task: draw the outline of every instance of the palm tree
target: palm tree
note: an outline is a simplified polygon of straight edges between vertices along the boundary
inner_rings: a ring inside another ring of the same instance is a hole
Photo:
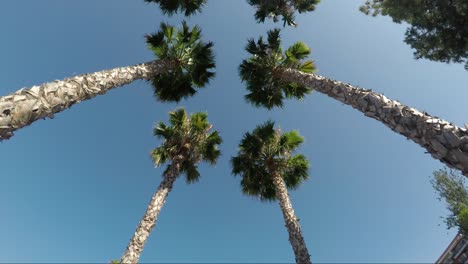
[[[404,105],[397,101],[389,99],[381,94],[320,76],[311,72],[316,68],[311,61],[302,61],[310,54],[310,50],[305,44],[300,42],[296,43],[283,53],[281,48],[279,29],[268,31],[268,38],[266,42],[260,37],[256,43],[253,39],[248,41],[246,49],[252,56],[241,63],[239,70],[241,79],[246,82],[249,93],[245,96],[246,100],[258,107],[265,107],[269,109],[282,106],[284,98],[293,98],[300,99],[313,90],[323,93],[362,112],[367,116],[378,120],[394,131],[410,139],[424,148],[435,158],[452,168],[461,170],[464,175],[468,177],[468,127],[460,128],[440,118]]]
[[[187,183],[193,183],[198,181],[200,177],[197,167],[202,160],[214,165],[220,155],[218,147],[222,140],[217,131],[210,132],[212,125],[208,122],[206,113],[197,112],[188,117],[183,108],[169,113],[170,117],[170,125],[166,126],[162,121],[154,128],[154,135],[163,140],[163,144],[152,151],[152,158],[156,166],[161,166],[166,162],[170,162],[163,174],[163,180],[151,200],[144,216],[140,222],[126,250],[121,259],[121,263],[137,263],[147,239],[156,222],[157,218],[169,192],[171,191],[174,182],[179,175],[185,174]]]
[[[310,258],[301,230],[297,217],[295,215],[288,193],[287,188],[294,189],[298,187],[300,183],[308,178],[309,163],[304,155],[291,155],[299,146],[303,142],[303,138],[295,131],[288,132],[281,134],[280,130],[275,130],[273,122],[269,121],[255,128],[252,133],[246,133],[241,141],[239,148],[238,156],[231,158],[232,174],[242,176],[241,185],[244,194],[257,197],[262,201],[270,201],[278,199],[289,235],[289,240],[293,249],[297,263],[311,263]]]
[[[290,26],[297,26],[294,20],[295,18],[295,12],[303,13],[308,12],[315,10],[315,6],[321,1],[319,0],[247,0],[248,3],[256,8],[255,17],[258,22],[264,22],[266,18],[271,18],[276,23],[281,15],[283,22],[283,26],[289,25]]]
[[[156,98],[161,101],[179,101],[183,98],[190,97],[196,93],[196,89],[205,86],[215,74],[211,71],[215,66],[211,42],[206,43],[201,40],[201,29],[196,26],[190,29],[185,21],[179,30],[162,22],[159,32],[146,36],[146,42],[158,59],[154,61],[136,65],[80,75],[62,80],[47,83],[27,89],[22,89],[9,95],[0,97],[0,141],[12,137],[14,131],[29,125],[35,121],[47,117],[52,118],[54,114],[62,111],[81,101],[86,100],[105,93],[112,88],[116,88],[140,79],[151,81]]]
[[[189,16],[197,12],[200,12],[201,8],[205,5],[207,1],[205,0],[144,0],[145,2],[150,3],[154,3],[159,4],[160,8],[163,12],[165,14],[172,15],[179,12],[184,13],[185,16]]]

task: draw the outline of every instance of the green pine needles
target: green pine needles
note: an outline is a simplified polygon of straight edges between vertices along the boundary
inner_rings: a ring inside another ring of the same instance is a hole
[[[468,234],[468,190],[465,184],[465,177],[453,170],[442,169],[433,172],[433,177],[431,182],[434,189],[439,196],[439,201],[445,201],[449,214],[444,221],[449,229],[456,227],[458,227],[459,233]]]
[[[270,121],[256,127],[253,131],[245,134],[239,145],[238,155],[231,158],[232,174],[242,176],[241,184],[243,193],[247,195],[257,197],[261,200],[275,200],[277,190],[273,181],[272,174],[281,174],[288,189],[296,189],[302,182],[308,178],[309,163],[304,155],[301,154],[293,155],[293,153],[300,145],[304,140],[297,131],[292,131],[283,133],[278,129],[274,129],[274,122]]]
[[[405,33],[405,42],[414,49],[414,55],[416,59],[424,58],[429,60],[450,63],[465,63],[465,69],[468,70],[468,21],[466,18],[468,15],[468,2],[465,0],[456,0],[406,1],[384,0],[368,0],[359,8],[364,14],[375,16],[379,15],[390,16],[394,22],[399,23],[406,22],[409,26]]]
[[[280,29],[269,30],[266,43],[261,36],[256,42],[254,39],[249,39],[245,50],[253,56],[243,61],[239,68],[239,73],[242,81],[246,82],[246,87],[249,92],[245,97],[247,101],[258,107],[264,107],[270,109],[283,106],[283,100],[291,98],[301,99],[312,91],[310,88],[294,83],[285,83],[279,74],[281,69],[295,69],[309,74],[315,70],[315,66],[311,60],[304,61],[312,51],[304,42],[297,42],[293,45],[283,52],[281,46]]]
[[[200,177],[197,166],[202,160],[214,165],[220,155],[220,151],[217,146],[223,142],[217,131],[210,132],[212,126],[208,121],[206,113],[200,112],[195,113],[188,116],[184,109],[179,109],[169,113],[169,126],[161,122],[154,128],[154,135],[163,140],[163,143],[157,148],[153,150],[151,156],[156,166],[160,166],[169,161],[172,161],[177,159],[182,161],[180,172],[185,174],[187,183],[192,183],[198,181]],[[170,166],[168,165],[163,175],[166,175]]]
[[[159,59],[165,60],[169,63],[174,63],[178,66],[175,69],[159,75],[151,80],[154,88],[155,96],[162,101],[179,101],[184,98],[192,96],[196,93],[196,88],[203,88],[216,74],[211,70],[215,68],[215,60],[212,48],[214,43],[210,42],[206,43],[201,40],[201,29],[197,26],[190,28],[184,20],[181,29],[177,30],[176,28],[161,22],[160,30],[156,33],[152,34],[146,36],[146,41],[149,47]]]

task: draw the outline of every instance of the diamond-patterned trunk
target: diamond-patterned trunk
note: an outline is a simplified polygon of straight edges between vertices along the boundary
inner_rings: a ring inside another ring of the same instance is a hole
[[[144,216],[140,222],[121,259],[120,263],[130,263],[134,264],[138,262],[146,242],[156,222],[161,209],[165,202],[167,195],[172,189],[177,176],[180,171],[180,166],[181,162],[173,161],[172,165],[170,165],[169,171],[164,176],[164,178],[151,200]]]
[[[330,79],[311,73],[303,73],[299,71],[290,69],[278,69],[277,74],[283,79],[289,82],[294,82],[305,86],[327,95],[362,112],[367,116],[380,121],[394,131],[412,140],[424,148],[431,154],[433,158],[438,159],[449,167],[461,170],[464,175],[468,177],[468,128],[460,128],[455,125],[444,120],[404,105],[397,101],[389,99],[383,95],[373,92],[374,91],[355,87],[351,85]]]
[[[98,95],[105,94],[108,90],[128,84],[136,80],[143,79],[149,79],[159,74],[163,73],[176,67],[176,63],[172,61],[159,60],[146,63],[125,67],[116,68],[77,76],[62,80],[58,80],[29,88],[30,89],[21,89],[16,92],[6,96],[0,97],[0,141],[7,139],[13,136],[13,132],[19,129],[29,125],[35,121],[46,117],[53,118],[54,114],[62,111],[81,101],[93,98]]]
[[[304,240],[299,222],[295,215],[294,210],[290,201],[287,189],[285,183],[283,179],[279,173],[273,173],[273,182],[276,188],[276,196],[279,202],[283,215],[286,227],[289,235],[289,240],[292,247],[295,255],[296,263],[305,264],[310,264],[311,262],[309,253]]]

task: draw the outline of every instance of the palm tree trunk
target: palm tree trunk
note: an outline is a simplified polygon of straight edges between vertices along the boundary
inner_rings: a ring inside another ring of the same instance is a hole
[[[362,112],[367,116],[375,119],[381,122],[394,131],[405,136],[418,144],[424,148],[431,154],[433,158],[437,159],[444,163],[449,167],[461,170],[464,175],[468,177],[468,127],[464,128],[460,128],[444,120],[404,105],[397,101],[389,99],[383,95],[366,89],[358,88],[348,84],[333,80],[311,73],[306,74],[296,70],[288,69],[279,69],[277,73],[280,77],[289,82],[294,82],[305,86],[327,95]]]
[[[154,194],[149,204],[145,214],[139,224],[120,261],[122,263],[131,263],[133,264],[138,263],[140,257],[147,239],[156,223],[160,211],[165,202],[168,193],[172,190],[176,178],[180,171],[180,162],[173,162],[156,192]]]
[[[289,235],[289,240],[293,249],[295,255],[296,263],[307,264],[311,263],[310,256],[304,240],[299,222],[295,215],[294,210],[290,201],[287,189],[283,179],[279,173],[273,173],[273,182],[276,188],[276,196],[279,202],[283,215],[286,227],[288,231]]]
[[[46,117],[53,118],[54,114],[62,111],[81,101],[89,99],[104,93],[113,88],[119,87],[139,79],[149,79],[154,76],[160,74],[176,67],[176,63],[172,61],[159,60],[136,65],[105,70],[93,73],[80,75],[62,80],[58,80],[29,88],[30,89],[21,89],[16,92],[6,96],[0,97],[0,141],[7,139],[13,136],[14,131],[29,125],[35,121]]]

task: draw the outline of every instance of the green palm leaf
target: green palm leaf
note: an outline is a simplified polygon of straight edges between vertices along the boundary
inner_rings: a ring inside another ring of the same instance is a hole
[[[248,3],[256,8],[255,19],[259,22],[264,22],[266,18],[271,18],[275,22],[279,21],[279,19],[283,20],[283,26],[289,25],[290,26],[296,26],[295,17],[296,12],[300,13],[309,12],[315,10],[315,6],[319,3],[319,0],[247,0]]]
[[[311,51],[310,49],[305,43],[301,42],[297,42],[294,44],[286,50],[285,54],[288,60],[295,62],[306,58],[310,55]]]
[[[176,129],[180,129],[184,126],[183,125],[187,123],[187,115],[184,109],[183,110],[182,108],[175,111],[170,112],[169,115],[170,116],[169,120],[171,125]]]
[[[310,73],[314,71],[315,70],[315,66],[312,61],[307,61],[303,63],[298,69],[303,72],[306,73]]]
[[[281,134],[280,130],[274,128],[274,122],[268,121],[263,124],[258,126],[251,132],[246,132],[239,145],[238,155],[231,158],[232,174],[241,176],[241,186],[243,191],[246,195],[258,197],[261,200],[272,200],[276,199],[276,189],[272,179],[272,174],[275,173],[282,175],[287,187],[294,189],[308,177],[309,164],[304,155],[291,155],[299,146],[304,141],[297,131],[286,132]]]
[[[281,53],[281,46],[280,33],[280,29],[274,29],[267,32],[268,40],[268,47],[275,51],[279,53]]]
[[[197,12],[200,12],[202,7],[206,4],[206,0],[145,0],[145,2],[150,3],[154,3],[159,4],[160,7],[164,14],[172,15],[179,12],[184,13],[185,16],[189,16],[192,15]]]
[[[280,138],[279,143],[279,145],[287,151],[289,152],[299,147],[299,145],[303,143],[304,139],[297,131],[293,130],[293,131],[283,133]]]
[[[304,155],[299,154],[292,157],[287,160],[287,164],[286,168],[283,172],[283,177],[285,180],[286,186],[291,189],[295,189],[305,180],[309,178],[308,172],[310,164],[307,160]]]
[[[203,160],[208,162],[214,166],[220,154],[218,146],[223,142],[217,130],[210,132],[213,126],[209,123],[207,114],[200,112],[189,115],[182,109],[178,109],[169,113],[169,126],[161,122],[154,128],[154,135],[163,140],[162,144],[151,152],[151,156],[156,166],[160,166],[166,162],[182,158],[182,162],[180,172],[186,175],[186,179],[187,183],[192,183],[198,181],[200,175],[197,169],[198,164]],[[169,164],[165,172],[166,174],[169,169]]]
[[[281,48],[280,29],[268,30],[268,43],[264,43],[263,39],[261,36],[256,43],[254,39],[249,39],[245,49],[253,56],[244,60],[239,67],[239,74],[243,82],[245,82],[248,93],[244,96],[247,101],[257,107],[265,107],[268,109],[275,107],[282,107],[285,98],[303,99],[306,94],[310,94],[312,90],[304,86],[293,83],[284,82],[284,80],[279,73],[283,69],[296,69],[306,73],[314,72],[315,67],[312,61],[302,61],[310,55],[311,51],[307,45],[301,42],[295,43],[283,53]]]
[[[192,163],[193,162],[185,161],[182,166],[182,167],[181,171],[185,173],[186,175],[186,181],[188,184],[198,182],[200,177],[200,174],[197,169],[197,166]]]
[[[154,94],[159,101],[173,101],[177,102],[184,98],[192,96],[197,92],[197,88],[201,88],[207,85],[211,79],[215,77],[215,73],[211,70],[215,68],[215,58],[213,52],[213,43],[210,42],[206,43],[201,40],[201,29],[197,26],[190,28],[184,20],[180,29],[178,29],[165,23],[161,23],[160,30],[153,34],[146,35],[146,41],[150,50],[161,60],[165,60],[169,64],[176,65],[175,69],[156,76],[150,80],[153,86]]]

